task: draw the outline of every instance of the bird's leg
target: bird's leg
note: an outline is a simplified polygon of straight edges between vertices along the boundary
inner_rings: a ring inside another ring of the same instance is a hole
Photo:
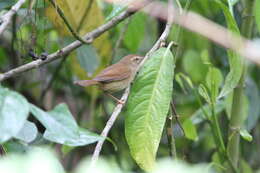
[[[111,94],[107,92],[104,93],[109,96],[115,100],[118,102],[116,103],[123,104],[126,102],[123,100],[121,100],[117,98]]]

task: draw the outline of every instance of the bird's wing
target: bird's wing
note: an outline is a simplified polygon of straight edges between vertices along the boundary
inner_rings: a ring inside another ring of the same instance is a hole
[[[93,80],[101,82],[105,82],[118,81],[125,79],[129,77],[130,77],[131,72],[130,68],[128,68],[123,64],[115,64],[113,65],[108,67],[104,69],[101,73],[96,76]]]

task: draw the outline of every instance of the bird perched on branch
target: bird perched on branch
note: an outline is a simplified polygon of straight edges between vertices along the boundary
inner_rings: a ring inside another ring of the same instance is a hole
[[[120,103],[122,103],[123,102],[117,99],[117,98],[110,94],[108,93],[116,92],[125,89],[133,80],[138,69],[139,64],[140,64],[144,57],[137,55],[131,54],[124,57],[118,62],[106,68],[97,75],[97,76],[90,80],[82,80],[76,81],[73,83],[84,87],[85,87],[93,85],[97,85],[107,94]]]

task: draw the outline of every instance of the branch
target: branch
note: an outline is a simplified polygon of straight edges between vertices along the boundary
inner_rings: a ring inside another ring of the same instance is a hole
[[[243,64],[243,72],[237,87],[234,89],[233,94],[232,106],[231,111],[231,115],[229,123],[228,141],[227,146],[227,157],[229,157],[230,161],[231,168],[234,168],[231,166],[238,167],[239,162],[240,158],[240,134],[239,132],[243,125],[244,120],[244,116],[242,112],[244,108],[244,104],[243,100],[244,100],[246,81],[247,65],[244,61]],[[253,16],[254,2],[254,0],[246,1],[245,1],[243,13],[243,17],[241,28],[241,32],[244,36],[249,38],[252,36],[252,32],[254,28],[253,25],[254,24],[253,17],[248,17],[249,16]]]
[[[100,153],[101,150],[104,142],[104,140],[108,135],[108,134],[114,123],[121,111],[124,105],[125,104],[119,103],[114,109],[112,114],[106,124],[106,125],[101,134],[102,137],[104,137],[104,139],[99,141],[96,146],[94,152],[92,156],[91,163],[92,166],[94,166],[99,157]],[[126,102],[127,99],[129,95],[130,91],[130,86],[128,86],[125,91],[120,100]]]
[[[172,7],[171,13],[173,16],[173,23],[177,24],[191,31],[199,34],[218,44],[227,49],[231,49],[249,60],[256,63],[260,65],[260,45],[257,43],[235,34],[224,27],[209,20],[203,17],[196,13],[188,11],[184,11],[180,13],[178,8]],[[168,15],[166,10],[167,4],[158,1],[154,1],[147,6],[147,7],[142,10],[143,11],[151,16],[162,19],[163,20],[167,20]],[[138,0],[140,1],[135,1],[127,8],[131,11],[135,11],[148,0]],[[106,0],[107,2],[111,3],[115,0]]]
[[[142,67],[144,63],[149,57],[151,53],[158,49],[161,45],[161,44],[165,42],[170,32],[171,26],[171,21],[169,21],[166,25],[164,32],[162,33],[160,37],[150,50],[145,56],[145,57],[141,63],[140,64],[138,70]],[[105,127],[102,132],[101,135],[105,139],[107,138],[108,134],[114,123],[117,118],[121,112],[124,105],[124,104],[119,103],[114,109],[113,113],[112,114],[107,122]],[[104,142],[104,140],[100,140],[97,144],[94,151],[93,156],[92,154],[91,166],[94,166],[98,159]],[[130,93],[130,86],[128,86],[125,91],[121,98],[125,103]]]
[[[21,74],[21,73],[38,67],[53,61],[66,55],[82,45],[82,44],[79,40],[75,41],[63,48],[47,56],[48,57],[44,60],[38,59],[29,63],[23,65],[9,71],[2,74],[0,74],[0,82],[6,79],[16,75]],[[88,33],[83,37],[86,41],[89,44],[93,42],[93,40],[123,20],[133,14],[129,12],[125,11],[120,14],[112,19],[108,22],[107,23],[100,26],[94,30]]]
[[[10,10],[2,16],[0,18],[0,36],[1,36],[3,32],[6,28],[10,22],[12,17],[20,8],[25,2],[27,0],[20,0],[13,6],[12,6]]]

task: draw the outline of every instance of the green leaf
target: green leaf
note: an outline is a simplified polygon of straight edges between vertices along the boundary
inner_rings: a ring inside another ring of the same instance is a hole
[[[36,125],[33,123],[29,121],[25,121],[25,123],[23,127],[19,132],[16,136],[15,134],[15,138],[23,141],[27,143],[29,143],[33,141],[37,136],[38,131]]]
[[[137,13],[132,17],[127,29],[126,34],[125,32],[124,40],[123,40],[126,47],[132,52],[137,52],[138,49],[141,42],[144,38],[145,32],[145,26],[146,17],[145,15],[141,13]]]
[[[30,149],[30,147],[26,144],[20,141],[15,140],[17,141],[15,141],[11,140],[9,141],[4,143],[3,145],[5,149],[5,150],[8,154],[13,153],[24,153]]]
[[[243,69],[243,64],[242,59],[239,55],[232,51],[231,50],[227,50],[229,61],[230,67],[230,71],[226,77],[224,85],[218,97],[219,98],[223,97],[230,93],[237,85],[241,77]],[[234,18],[230,12],[227,6],[218,0],[215,0],[216,4],[222,9],[225,17],[228,28],[229,29],[236,34],[240,34],[238,27]]]
[[[202,84],[200,84],[198,90],[199,94],[204,98],[207,103],[211,104],[211,100],[206,87]]]
[[[193,89],[193,87],[194,87],[192,82],[190,78],[184,74],[183,73],[179,73],[175,75],[175,79],[177,83],[181,86],[181,87],[185,92],[185,86],[183,82],[184,80],[186,82],[191,89]]]
[[[247,141],[251,142],[253,139],[253,138],[250,134],[246,129],[241,129],[239,132],[242,138]]]
[[[94,71],[95,71],[99,64],[98,60],[99,58],[97,53],[94,47],[90,45],[84,45],[76,49],[77,54],[77,58],[81,67],[91,76]]]
[[[114,17],[118,15],[122,12],[127,9],[126,5],[120,5],[122,4],[119,5],[115,3],[113,4],[113,8],[109,15],[107,16],[105,20],[108,21],[112,19]]]
[[[209,89],[211,97],[211,101],[212,100],[215,102],[217,98],[218,94],[219,88],[223,81],[223,78],[221,72],[218,68],[212,67],[210,67],[207,74],[206,79],[206,84]]]
[[[195,140],[193,141],[197,140],[198,137],[196,128],[192,121],[190,119],[186,119],[183,123],[182,125],[185,133],[185,135],[188,139]]]
[[[219,153],[218,152],[214,152],[214,155],[213,153],[211,157],[212,161],[212,167],[218,172],[223,172],[225,169],[226,171],[226,169],[222,162],[221,163],[221,158],[219,157]]]
[[[256,171],[253,171],[251,165],[246,161],[242,158],[241,160],[240,158],[240,162],[239,166],[240,164],[240,169],[242,173],[252,173]]]
[[[254,14],[256,23],[258,30],[259,33],[260,31],[260,1],[259,0],[255,0],[254,9]]]
[[[206,116],[205,116],[203,111],[205,111],[206,114],[210,116],[212,115],[211,110],[211,106],[208,104],[205,105],[197,110],[193,115],[192,113],[191,119],[194,124],[198,124],[205,120],[206,120]],[[224,100],[219,100],[215,105],[215,113],[218,114],[225,109],[226,104],[225,104]]]
[[[125,133],[132,157],[135,159],[139,166],[145,170],[150,170],[153,168],[157,151],[160,141],[166,117],[168,112],[171,99],[172,95],[172,86],[174,71],[174,62],[172,54],[167,48],[161,48],[153,53],[151,57],[147,61],[142,68],[137,76],[135,81],[132,87],[127,106],[127,110],[125,124]]]
[[[70,146],[81,146],[93,143],[103,139],[103,138],[94,133],[88,131],[82,128],[78,127],[78,126],[75,121],[68,108],[65,104],[60,104],[56,106],[53,110],[49,112],[45,112],[42,110],[31,104],[30,109],[33,115],[43,124],[46,129],[44,133],[44,138],[51,141],[58,143],[63,144]]]
[[[191,77],[192,81],[196,82],[200,82],[203,81],[206,75],[207,71],[207,65],[203,64],[201,57],[196,51],[192,50],[187,50],[189,51],[186,51],[183,57],[183,67],[186,73]]]
[[[249,104],[249,111],[248,116],[244,124],[245,124],[246,129],[249,131],[253,128],[255,127],[258,122],[258,120],[260,116],[260,109],[259,105],[260,101],[260,94],[257,86],[254,80],[253,80],[249,78],[248,79],[246,82],[246,95],[248,96]]]
[[[4,9],[5,8],[10,7],[15,4],[15,0],[9,0],[7,1],[1,1],[0,4],[0,10]],[[1,17],[1,13],[0,15]]]
[[[26,99],[21,95],[16,92],[8,90],[8,89],[0,87],[0,138],[0,143],[2,143],[17,135],[24,125],[29,113],[29,105]]]

